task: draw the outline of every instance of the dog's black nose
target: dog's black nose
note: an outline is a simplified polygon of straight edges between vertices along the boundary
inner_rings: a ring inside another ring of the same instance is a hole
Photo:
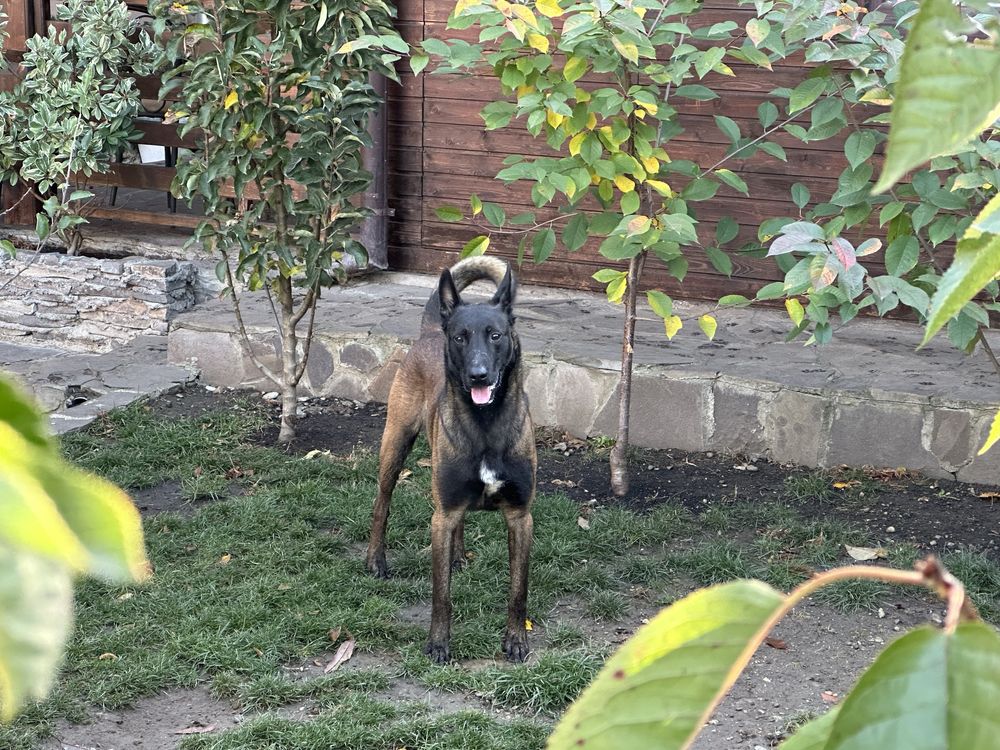
[[[481,383],[486,381],[487,379],[488,372],[486,367],[482,365],[474,365],[469,368],[468,375],[471,382]]]

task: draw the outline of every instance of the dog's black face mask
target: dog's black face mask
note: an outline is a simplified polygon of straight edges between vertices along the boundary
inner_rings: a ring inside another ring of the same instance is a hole
[[[447,378],[479,408],[492,404],[503,395],[507,374],[517,357],[517,346],[514,338],[512,309],[514,294],[514,282],[509,268],[490,303],[468,304],[463,302],[448,270],[443,271],[439,285],[439,297],[442,325],[445,336],[445,357]]]

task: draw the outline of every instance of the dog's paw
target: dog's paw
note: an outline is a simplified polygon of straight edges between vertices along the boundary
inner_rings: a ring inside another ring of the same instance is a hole
[[[429,658],[433,662],[441,665],[446,664],[450,661],[450,650],[447,642],[439,643],[432,640],[427,643],[423,651]]]
[[[520,632],[509,632],[504,636],[502,647],[507,659],[512,662],[517,663],[521,663],[525,661],[529,652],[526,633],[522,631]]]
[[[386,579],[390,577],[390,572],[384,554],[369,557],[367,561],[367,570],[375,577],[381,579]]]

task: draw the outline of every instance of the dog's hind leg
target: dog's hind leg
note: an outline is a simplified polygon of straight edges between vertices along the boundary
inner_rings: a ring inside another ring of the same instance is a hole
[[[435,509],[431,524],[432,564],[432,613],[429,639],[424,651],[433,661],[440,664],[448,663],[450,657],[450,640],[451,604],[450,589],[453,557],[451,549],[456,530],[464,523],[465,506],[447,510]]]
[[[528,584],[528,564],[532,540],[533,521],[531,513],[526,507],[503,507],[508,533],[510,580],[507,627],[503,641],[503,649],[508,659],[513,662],[523,662],[529,652],[526,631],[527,611],[526,607]]]
[[[367,568],[375,577],[386,578],[389,574],[385,551],[385,538],[391,497],[406,458],[411,450],[420,429],[420,410],[413,408],[407,399],[398,399],[394,401],[392,397],[396,389],[394,384],[390,398],[390,407],[380,449],[378,493],[374,504],[370,538],[367,553]]]

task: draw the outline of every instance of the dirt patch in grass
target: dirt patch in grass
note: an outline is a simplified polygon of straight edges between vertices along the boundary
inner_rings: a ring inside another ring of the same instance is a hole
[[[134,706],[110,712],[91,710],[87,724],[69,724],[52,708],[53,739],[20,748],[204,748],[233,749],[267,741],[286,748],[328,746],[350,735],[345,745],[423,748],[540,748],[547,727],[610,653],[663,606],[700,585],[742,576],[761,577],[784,589],[819,569],[849,562],[844,543],[877,548],[898,566],[928,551],[953,552],[971,591],[1000,613],[1000,574],[996,562],[1000,511],[989,489],[889,472],[800,470],[746,457],[635,450],[631,494],[622,500],[610,495],[605,445],[539,430],[538,504],[529,615],[534,621],[528,665],[512,667],[497,658],[506,596],[506,540],[500,520],[479,517],[467,528],[471,565],[454,577],[456,664],[433,666],[419,653],[429,625],[428,472],[419,447],[390,517],[390,564],[397,576],[377,582],[363,574],[362,556],[374,488],[376,452],[385,418],[384,406],[324,399],[305,402],[297,440],[286,450],[272,449],[278,405],[253,394],[192,388],[152,401],[128,418],[107,421],[69,446],[76,460],[113,476],[136,477],[132,494],[147,520],[147,536],[160,577],[178,575],[175,585],[195,587],[176,616],[184,620],[184,643],[205,656],[184,666],[213,688],[189,689],[155,658],[120,677],[101,661],[118,701]],[[697,750],[755,750],[777,746],[788,727],[840,700],[866,665],[896,634],[942,615],[937,602],[887,586],[842,587],[797,608],[756,656],[696,745]],[[90,617],[115,638],[169,592],[90,592],[100,617]],[[115,443],[140,428],[166,442],[144,464],[119,466]],[[326,629],[348,624],[359,637],[356,655],[333,674],[323,671],[335,654]],[[129,700],[150,692],[127,683],[148,673],[163,683],[160,694]],[[112,650],[101,633],[82,632],[88,655]],[[218,416],[247,412],[245,431]],[[88,705],[105,699],[83,691]],[[212,733],[175,733],[212,726]],[[246,609],[229,606],[242,596]]]

